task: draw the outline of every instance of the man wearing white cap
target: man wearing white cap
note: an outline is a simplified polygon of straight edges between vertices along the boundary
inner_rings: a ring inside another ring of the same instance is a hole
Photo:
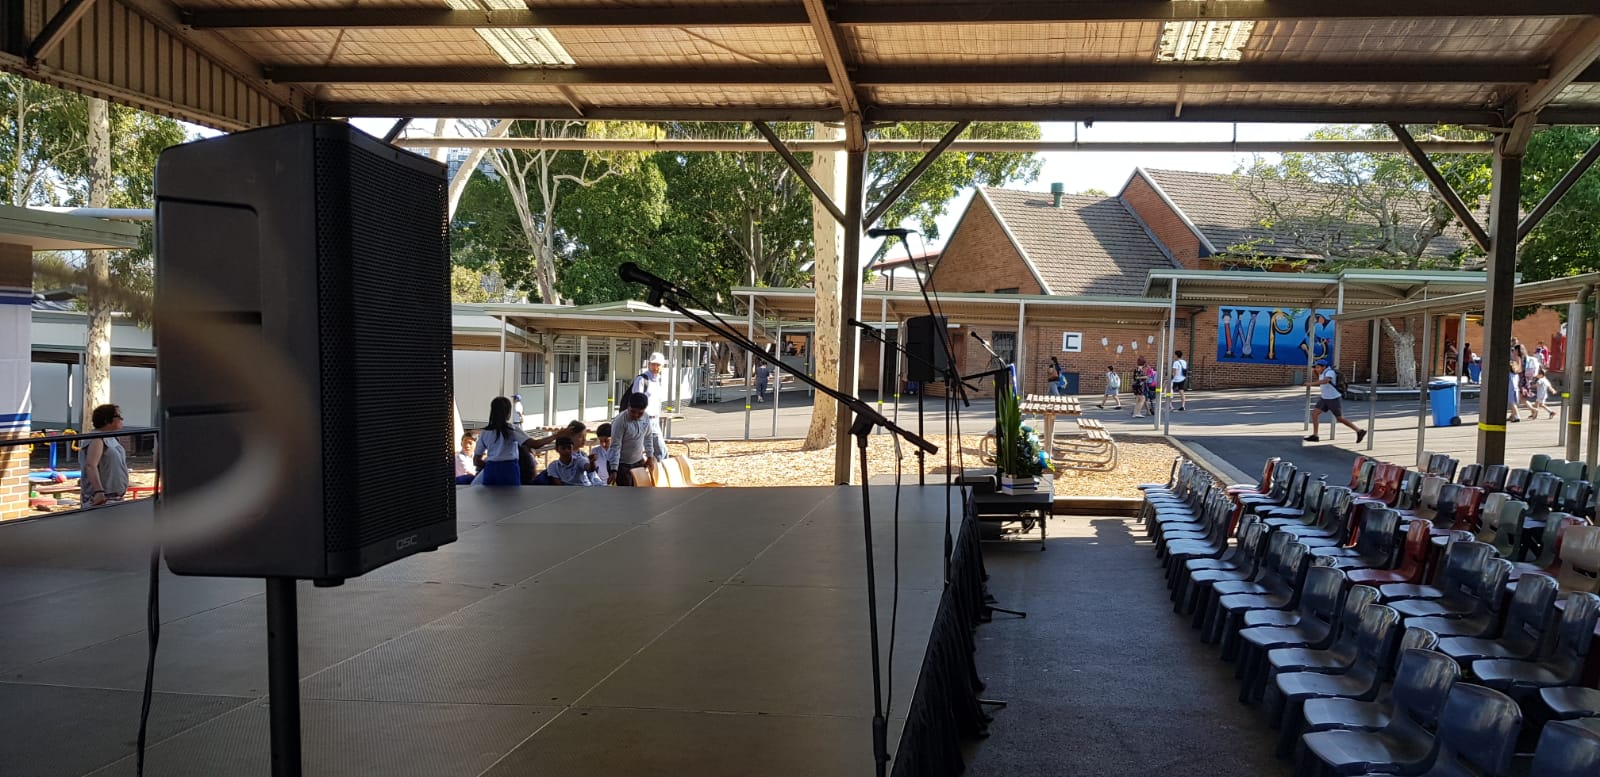
[[[667,361],[662,352],[652,352],[648,359],[646,369],[635,378],[630,388],[630,393],[644,394],[647,398],[646,415],[659,422],[661,416],[662,402],[666,392],[661,370]]]

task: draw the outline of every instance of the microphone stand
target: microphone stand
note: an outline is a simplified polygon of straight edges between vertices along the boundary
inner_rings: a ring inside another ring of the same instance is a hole
[[[884,711],[882,671],[880,664],[879,631],[869,485],[868,440],[874,427],[879,427],[910,443],[922,453],[937,453],[939,448],[923,438],[900,427],[875,410],[866,402],[825,385],[803,371],[791,371],[794,377],[851,409],[855,417],[849,431],[857,440],[861,474],[860,489],[862,501],[874,703],[874,714],[871,724],[876,777],[885,777],[889,760],[887,741],[887,719]],[[676,289],[668,291],[652,283],[651,301],[681,314],[761,359],[779,365],[778,359],[735,331],[711,321],[680,303],[675,297],[680,294],[699,304],[689,293]]]

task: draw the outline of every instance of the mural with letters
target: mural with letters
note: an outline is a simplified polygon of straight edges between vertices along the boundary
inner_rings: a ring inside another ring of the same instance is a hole
[[[1237,307],[1223,305],[1218,310],[1217,362],[1287,366],[1305,366],[1308,362],[1308,349],[1311,362],[1323,358],[1332,358],[1335,333],[1333,322],[1334,311],[1283,307]]]

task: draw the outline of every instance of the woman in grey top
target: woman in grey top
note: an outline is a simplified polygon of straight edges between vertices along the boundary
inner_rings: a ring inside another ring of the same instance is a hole
[[[91,439],[83,450],[83,471],[79,481],[82,498],[85,504],[97,506],[112,501],[122,501],[129,485],[129,473],[125,451],[115,437]],[[112,404],[104,404],[95,408],[90,416],[95,432],[115,432],[124,426],[119,406]]]

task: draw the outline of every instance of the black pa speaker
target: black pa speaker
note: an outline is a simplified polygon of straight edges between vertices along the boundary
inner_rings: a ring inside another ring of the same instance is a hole
[[[155,179],[156,302],[163,500],[181,500],[239,472],[265,439],[285,439],[284,429],[263,424],[264,408],[283,409],[237,368],[218,369],[217,351],[195,344],[194,332],[226,337],[246,360],[282,366],[271,377],[303,411],[291,419],[291,434],[304,441],[279,488],[253,500],[253,511],[238,516],[240,505],[217,499],[218,526],[173,528],[185,512],[172,501],[165,522],[167,565],[178,574],[309,579],[331,584],[456,539],[453,479],[451,322],[445,167],[372,138],[342,123],[317,121],[262,128],[168,148],[159,158]]]
[[[907,379],[924,383],[942,380],[949,363],[948,354],[940,336],[942,332],[947,337],[947,317],[921,316],[907,320],[906,325]]]

